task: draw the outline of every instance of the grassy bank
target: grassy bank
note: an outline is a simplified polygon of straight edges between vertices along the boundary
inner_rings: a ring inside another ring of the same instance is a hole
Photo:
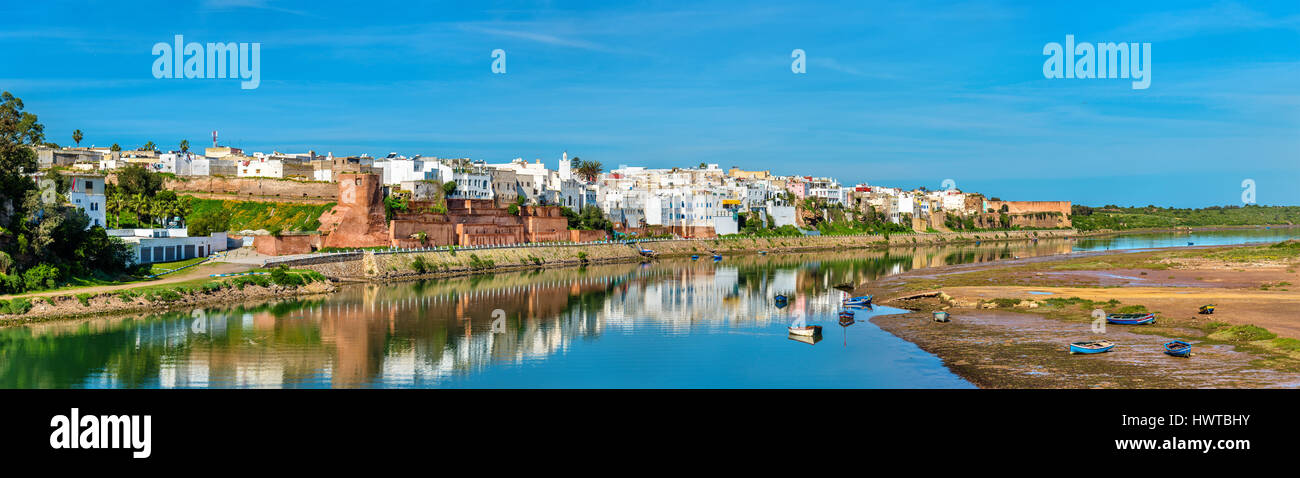
[[[228,218],[228,231],[256,230],[279,231],[289,232],[294,231],[314,231],[320,226],[319,217],[324,213],[332,209],[335,203],[319,205],[269,202],[223,200],[191,197],[192,211],[186,218],[186,222],[195,222],[202,218],[215,217]]]
[[[0,299],[0,326],[14,325],[40,320],[169,308],[174,306],[245,300],[272,296],[327,292],[334,289],[326,277],[313,270],[281,268],[272,270],[267,274],[217,278],[206,277],[189,281],[156,285],[143,284],[138,287],[107,292]]]

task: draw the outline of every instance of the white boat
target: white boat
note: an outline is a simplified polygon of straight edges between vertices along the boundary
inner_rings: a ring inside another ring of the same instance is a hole
[[[796,327],[789,327],[788,329],[790,334],[806,336],[812,336],[820,334],[822,327],[819,325],[812,325],[814,326]]]

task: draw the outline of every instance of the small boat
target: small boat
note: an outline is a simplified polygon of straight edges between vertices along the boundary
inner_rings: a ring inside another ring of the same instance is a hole
[[[839,316],[841,319],[846,318],[853,318],[855,315],[854,311],[850,310],[843,310],[839,312]]]
[[[841,315],[839,319],[839,323],[842,327],[846,327],[855,324],[855,319],[851,316],[846,317]]]
[[[1070,354],[1094,354],[1107,352],[1112,349],[1115,345],[1114,343],[1107,341],[1087,341],[1083,342],[1074,342],[1070,344]]]
[[[870,305],[873,295],[866,295],[868,296],[851,297],[843,299],[843,305]]]
[[[1211,304],[1207,304],[1209,305],[1204,305],[1199,308],[1198,311],[1199,314],[1204,314],[1206,315],[1213,314],[1215,309],[1215,305]]]
[[[1192,242],[1188,242],[1187,245],[1190,246],[1194,245],[1194,243]]]
[[[1174,340],[1164,344],[1164,353],[1177,357],[1189,357],[1191,354],[1191,344],[1187,342],[1179,340]]]
[[[763,250],[761,250],[757,252],[759,253],[757,254],[762,255],[766,255],[767,253],[767,251]]]
[[[804,336],[813,336],[821,334],[822,327],[819,325],[811,325],[813,326],[795,327],[789,327],[788,330],[790,334]]]
[[[1119,325],[1145,325],[1154,323],[1157,317],[1152,313],[1129,313],[1127,314],[1109,314],[1105,317],[1108,323]]]
[[[715,254],[713,257],[713,261],[717,262],[722,260],[722,256],[718,254]]]
[[[694,261],[699,259],[699,256],[697,255],[691,255],[690,258],[693,262]]]
[[[817,342],[821,341],[823,337],[819,334],[810,336],[798,335],[792,333],[788,335],[788,339],[811,345],[815,345]]]
[[[783,295],[776,295],[773,299],[777,302],[784,302],[789,301],[787,297]]]
[[[948,322],[950,321],[949,317],[949,313],[945,311],[934,311],[933,314],[933,322]]]

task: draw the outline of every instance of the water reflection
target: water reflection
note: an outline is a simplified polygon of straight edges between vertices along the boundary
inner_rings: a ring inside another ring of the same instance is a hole
[[[859,311],[854,326],[837,327],[842,287],[917,268],[1070,252],[1076,245],[1068,240],[1043,240],[1036,243],[991,244],[864,251],[729,256],[721,263],[681,260],[543,270],[391,285],[354,286],[327,297],[148,316],[52,322],[0,330],[0,386],[11,388],[100,387],[914,387],[965,387],[970,385],[946,370],[938,359],[872,325],[870,316],[897,310]],[[800,317],[840,339],[820,343],[814,338],[787,338],[787,326]],[[789,298],[778,306],[778,294]]]

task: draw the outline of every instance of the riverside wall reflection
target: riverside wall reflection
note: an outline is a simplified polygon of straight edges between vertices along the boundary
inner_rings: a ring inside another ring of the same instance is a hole
[[[612,336],[647,336],[655,340],[732,331],[781,331],[795,317],[804,316],[811,322],[834,316],[844,295],[834,286],[859,284],[915,268],[1068,252],[1069,241],[1022,244],[786,254],[729,256],[722,263],[673,259],[647,264],[597,265],[394,284],[351,286],[326,297],[145,316],[53,322],[0,330],[0,386],[11,388],[106,387],[436,387],[503,368],[524,368],[564,358],[578,347]],[[504,327],[493,331],[495,310],[504,312]],[[771,298],[779,294],[791,297],[787,306],[777,307]]]

